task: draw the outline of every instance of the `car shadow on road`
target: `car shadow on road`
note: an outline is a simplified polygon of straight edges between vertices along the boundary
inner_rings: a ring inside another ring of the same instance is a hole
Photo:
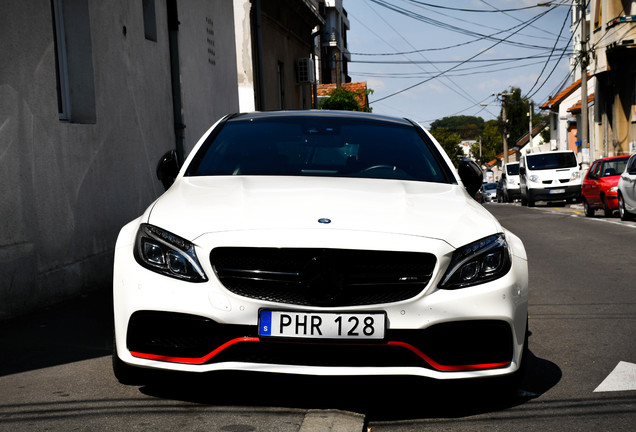
[[[34,311],[27,315],[0,322],[0,344],[2,351],[0,358],[0,376],[23,372],[104,356],[111,354],[113,322],[112,292],[109,288],[91,291],[64,302]]]
[[[140,391],[149,396],[215,406],[267,407],[309,409],[336,409],[364,414],[368,421],[389,421],[434,418],[456,418],[498,411],[523,404],[539,396],[557,384],[561,377],[561,370],[552,362],[537,357],[530,353],[528,367],[519,392],[506,395],[498,393],[488,380],[483,380],[458,383],[403,376],[361,377],[311,377],[291,375],[227,372],[217,372],[205,375],[175,374],[168,377],[164,373],[156,383],[141,387]]]

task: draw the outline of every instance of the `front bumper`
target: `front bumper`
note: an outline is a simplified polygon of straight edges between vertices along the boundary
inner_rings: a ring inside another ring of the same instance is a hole
[[[138,311],[129,320],[126,346],[134,358],[190,365],[210,365],[237,362],[260,364],[273,364],[313,367],[368,367],[372,368],[393,367],[406,367],[421,368],[442,372],[470,371],[503,368],[509,367],[514,354],[511,327],[503,320],[475,320],[440,323],[422,330],[388,330],[385,340],[375,343],[341,343],[318,341],[275,341],[259,338],[256,326],[224,325],[204,317],[170,312]]]
[[[513,253],[511,270],[501,278],[478,286],[455,290],[436,290],[453,249],[439,240],[390,236],[401,250],[416,250],[415,244],[427,251],[434,251],[438,259],[432,278],[425,289],[413,297],[392,302],[332,307],[284,304],[265,299],[250,298],[231,292],[222,286],[211,267],[204,268],[211,280],[195,284],[169,278],[140,267],[132,255],[132,235],[117,244],[115,258],[114,291],[115,332],[118,357],[125,363],[140,367],[191,372],[204,372],[226,370],[272,372],[314,375],[414,375],[442,379],[458,379],[511,374],[519,367],[526,332],[528,275],[526,259],[520,241],[511,234],[506,234]],[[382,311],[387,315],[387,334],[385,339],[376,343],[281,341],[259,338],[257,332],[258,313],[261,308],[295,311],[346,312]],[[368,233],[364,237],[371,243],[381,240]],[[258,243],[252,231],[249,241]]]
[[[581,196],[581,184],[576,185],[552,186],[544,188],[528,188],[527,193],[527,199],[533,201],[545,201],[568,200],[579,200]]]

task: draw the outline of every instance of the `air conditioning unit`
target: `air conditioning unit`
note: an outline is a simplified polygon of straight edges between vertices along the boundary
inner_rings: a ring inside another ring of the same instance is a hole
[[[298,84],[315,83],[315,73],[313,60],[310,58],[300,58],[296,60],[296,83]]]

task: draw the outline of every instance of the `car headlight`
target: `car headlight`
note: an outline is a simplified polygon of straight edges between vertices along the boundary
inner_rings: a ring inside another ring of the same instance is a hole
[[[581,175],[579,171],[575,171],[577,172],[573,172],[571,176],[570,181],[574,181],[580,179]]]
[[[515,183],[515,179],[513,178],[508,178],[507,181],[509,184],[513,184]]]
[[[447,271],[439,287],[442,289],[456,289],[468,287],[484,283],[501,277],[507,273],[511,266],[510,254],[508,245],[503,234],[497,234],[480,240],[457,249],[454,253]]]
[[[185,239],[152,225],[142,223],[137,233],[134,252],[135,258],[139,264],[148,269],[167,276],[191,282],[205,282],[207,278],[198,260],[193,244]]]
[[[529,176],[529,178],[530,182],[539,183],[540,179],[539,181],[539,176],[537,175],[533,175]]]
[[[617,193],[618,191],[618,186],[614,186],[610,188],[609,191],[613,193]]]

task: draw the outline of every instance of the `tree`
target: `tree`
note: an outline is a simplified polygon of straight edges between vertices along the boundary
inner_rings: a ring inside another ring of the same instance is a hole
[[[371,108],[361,106],[360,100],[366,100],[366,96],[374,92],[370,89],[359,92],[350,91],[343,87],[337,87],[332,90],[328,97],[321,102],[319,107],[320,109],[331,110],[363,111],[371,112]]]
[[[449,131],[447,128],[439,127],[438,128],[429,130],[436,139],[447,154],[455,166],[457,167],[460,159],[465,157],[460,145],[462,138],[458,133]]]
[[[477,157],[479,163],[483,164],[495,158],[497,154],[501,153],[503,150],[503,136],[501,124],[498,120],[490,120],[485,123],[483,134],[481,138],[481,158]],[[473,155],[480,155],[479,144],[474,144],[471,149]]]
[[[480,117],[470,116],[451,116],[438,119],[431,123],[430,128],[432,130],[440,128],[446,129],[452,133],[458,133],[463,140],[472,140],[481,135],[484,128],[484,119]]]

